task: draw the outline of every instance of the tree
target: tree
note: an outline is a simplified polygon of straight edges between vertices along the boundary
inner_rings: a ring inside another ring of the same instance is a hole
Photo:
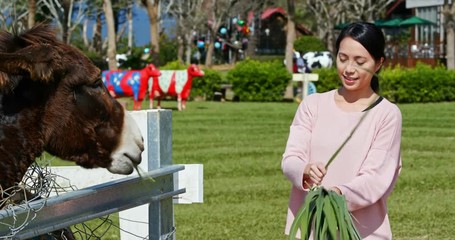
[[[293,73],[293,63],[294,45],[295,37],[296,39],[295,24],[294,20],[295,18],[295,7],[294,0],[287,0],[287,4],[288,14],[286,29],[286,42],[285,59],[287,64],[286,65],[288,72]],[[286,89],[285,95],[284,97],[289,99],[293,99],[293,84],[292,79],[291,79]]]
[[[95,23],[93,27],[93,37],[92,44],[93,48],[98,54],[102,54],[103,49],[102,36],[101,34],[102,30],[102,13],[103,11],[97,8],[96,11],[96,19]]]
[[[313,14],[316,20],[317,36],[326,44],[328,51],[334,52],[334,27],[337,22],[340,22],[341,17],[344,12],[344,5],[346,1],[330,0],[320,1],[322,0],[306,0],[307,5]]]
[[[294,0],[287,0],[287,4],[288,14],[286,29],[286,42],[285,59],[287,64],[286,67],[291,74],[293,72],[293,68],[292,64],[294,49],[294,42],[296,37],[295,26],[294,17],[295,19],[295,9]]]
[[[128,6],[127,14],[128,30],[128,50],[127,55],[131,55],[132,54],[133,42],[133,3],[131,2]]]
[[[87,0],[81,0],[77,1],[75,6],[75,0],[63,0],[59,1],[55,0],[41,0],[37,2],[40,4],[38,8],[41,9],[44,7],[50,14],[41,14],[48,20],[55,21],[58,26],[62,31],[62,40],[67,43],[71,43],[71,37],[72,33],[80,24],[86,15],[87,8],[81,7],[86,4]],[[73,11],[76,9],[76,12]]]
[[[218,30],[221,26],[226,20],[226,19],[230,19],[231,12],[233,8],[238,2],[238,0],[207,0],[205,4],[206,4],[204,9],[207,9],[208,17],[207,24],[209,35],[206,40],[208,40],[209,43],[207,47],[207,51],[206,55],[205,64],[208,68],[212,66],[212,57],[214,50],[214,36],[216,36]]]
[[[33,27],[35,25],[36,7],[36,0],[28,0],[29,9],[28,18],[28,27],[29,29]]]
[[[28,26],[27,20],[28,16],[28,9],[27,2],[22,0],[10,1],[4,1],[0,0],[0,26],[2,29],[6,29],[10,30],[14,29],[20,31],[24,29]]]
[[[160,1],[158,0],[141,0],[141,2],[146,8],[148,14],[150,25],[150,33],[152,57],[152,61],[155,65],[159,66],[159,55],[160,51],[159,44],[159,33],[160,25],[159,27],[160,15]]]
[[[334,52],[335,38],[334,28],[335,24],[340,23],[359,21],[367,21],[372,22],[379,17],[387,5],[395,1],[393,0],[340,0],[342,1],[334,0],[306,0],[306,4],[315,18],[316,29],[318,37],[325,43],[329,51]]]
[[[108,39],[108,49],[107,54],[108,58],[109,70],[117,70],[116,51],[116,36],[115,31],[114,16],[113,14],[111,0],[104,0],[104,4],[103,6],[106,18],[107,29]]]
[[[182,62],[182,55],[186,45],[185,56],[185,60],[186,64],[190,64],[191,53],[192,49],[193,33],[197,27],[202,25],[205,20],[206,22],[207,16],[201,11],[203,0],[181,1],[171,0],[167,5],[165,12],[167,12],[173,16],[174,16],[177,22],[177,35],[179,44],[178,51],[178,60]]]
[[[444,26],[446,30],[446,52],[447,68],[450,69],[455,69],[455,3],[453,3],[453,0],[449,5],[448,1],[444,1],[446,2],[443,8],[444,20]]]
[[[396,1],[396,0],[351,0],[349,1],[345,1],[344,7],[343,20],[348,21],[362,21],[373,22],[378,19],[379,19],[382,14],[388,5]],[[356,14],[347,14],[353,12]]]
[[[240,1],[235,5],[233,9],[233,13],[240,13],[241,19],[247,19],[246,23],[252,28],[249,34],[248,39],[248,47],[246,51],[246,56],[251,56],[255,54],[256,46],[260,38],[255,35],[259,33],[256,30],[255,32],[256,22],[255,18],[260,20],[260,16],[263,10],[270,6],[278,5],[283,1],[265,0],[249,0],[247,1]]]

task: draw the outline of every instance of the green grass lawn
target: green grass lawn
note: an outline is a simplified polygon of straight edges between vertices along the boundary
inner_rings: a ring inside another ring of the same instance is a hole
[[[178,240],[206,239],[210,240],[241,239],[286,239],[283,233],[290,185],[283,175],[280,168],[281,158],[287,139],[289,127],[297,107],[297,103],[189,102],[184,112],[175,111],[176,101],[165,101],[162,106],[173,109],[173,160],[175,164],[200,163],[204,164],[204,204],[175,205],[175,218]],[[402,150],[403,169],[395,190],[389,200],[390,217],[395,239],[452,239],[455,234],[455,148],[455,103],[438,103],[436,104],[413,104],[399,105],[403,115],[403,127]]]

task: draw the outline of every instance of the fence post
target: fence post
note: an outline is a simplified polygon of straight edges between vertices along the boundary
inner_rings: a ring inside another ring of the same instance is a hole
[[[172,165],[172,110],[160,110],[158,111],[149,111],[148,114],[148,154],[148,171],[160,168],[165,166]],[[156,201],[149,204],[149,240],[174,239],[174,223],[173,198],[167,198],[159,201]]]
[[[292,80],[295,81],[299,81],[303,82],[302,97],[303,100],[307,95],[308,97],[309,82],[316,81],[318,81],[319,75],[315,73],[294,73],[292,76]]]

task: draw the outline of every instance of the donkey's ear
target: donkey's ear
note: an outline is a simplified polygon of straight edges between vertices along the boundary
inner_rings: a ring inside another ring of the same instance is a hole
[[[48,82],[53,79],[55,71],[59,70],[61,65],[60,57],[55,48],[47,44],[41,45],[33,45],[12,53],[0,53],[0,72],[6,73],[6,75],[24,76],[28,76],[31,80],[36,81]],[[0,86],[8,85],[6,83],[10,78],[0,73]]]

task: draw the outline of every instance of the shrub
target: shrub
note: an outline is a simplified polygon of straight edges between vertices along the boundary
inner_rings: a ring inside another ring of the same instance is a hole
[[[99,68],[102,70],[108,69],[108,64],[104,57],[94,52],[86,51],[88,52],[84,52],[87,57]]]
[[[226,78],[233,86],[232,88],[236,96],[242,101],[279,101],[283,100],[284,92],[291,78],[291,76],[285,68],[282,61],[268,61],[264,62],[248,59],[237,64],[234,69],[228,72]]]
[[[175,61],[177,60],[178,52],[177,54],[178,48],[178,43],[177,38],[170,38],[165,34],[161,34],[160,36],[160,40],[159,44],[160,46],[160,50],[159,61],[161,65],[164,65],[170,62]]]
[[[298,38],[297,38],[294,43],[294,49],[299,52],[304,53],[312,51],[325,51],[327,50],[325,44],[318,38],[314,36],[302,36]]]
[[[137,47],[132,49],[131,55],[128,56],[126,61],[125,62],[121,64],[120,69],[128,69],[135,70],[142,69],[147,66],[146,65],[150,63],[149,61],[142,59],[143,58],[144,48],[140,47]]]
[[[193,79],[192,85],[192,89],[190,93],[191,98],[198,97],[196,96],[201,96],[205,98],[206,100],[210,100],[214,99],[214,95],[216,91],[217,92],[221,90],[221,85],[223,82],[221,75],[218,71],[210,69],[203,69],[204,73],[204,76]]]
[[[160,70],[185,70],[189,67],[187,65],[177,60],[174,61],[168,62],[167,61],[166,65],[159,67]]]
[[[317,92],[324,92],[337,88],[339,88],[341,85],[340,79],[339,79],[336,68],[323,68],[321,69],[314,69],[313,72],[319,74],[319,78],[318,81],[314,82],[315,86],[316,86]]]
[[[448,70],[442,66],[432,67],[419,62],[415,68],[403,68],[399,67],[383,69],[380,73],[380,94],[393,102],[400,103],[425,103],[430,102],[455,101],[455,70]],[[315,82],[317,92],[324,92],[341,86],[341,84],[335,68],[328,69],[320,69],[313,71],[319,74],[319,81]]]
[[[418,63],[414,69],[408,69],[404,68],[386,69],[381,75],[381,87],[383,90],[383,95],[396,102],[404,103],[427,102],[432,102],[451,101],[455,100],[455,71],[446,69],[442,66],[433,67],[420,63]]]

